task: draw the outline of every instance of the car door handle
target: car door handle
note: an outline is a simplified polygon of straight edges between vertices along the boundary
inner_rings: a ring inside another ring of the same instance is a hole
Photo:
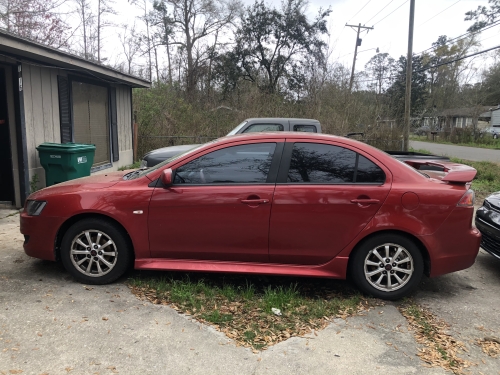
[[[378,204],[379,202],[379,200],[377,199],[353,199],[349,202],[356,204],[366,205],[369,204]]]
[[[269,200],[267,199],[243,199],[242,198],[241,203],[246,204],[265,204],[269,202]]]

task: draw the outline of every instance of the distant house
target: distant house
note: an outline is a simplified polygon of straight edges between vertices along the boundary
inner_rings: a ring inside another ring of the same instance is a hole
[[[70,142],[96,144],[96,150],[92,173],[102,173],[115,170],[133,162],[132,88],[150,88],[150,82],[86,60],[80,57],[15,36],[4,31],[0,32],[0,202],[10,202],[20,208],[30,192],[30,183],[36,174],[40,188],[45,186],[44,170],[40,163],[36,147],[43,142],[65,143]]]
[[[491,121],[490,126],[495,127],[500,127],[500,105],[496,107],[498,108],[491,109],[490,114],[491,112]]]
[[[478,128],[485,128],[489,126],[489,122],[491,115],[489,106],[476,106],[478,107],[464,108],[459,108],[447,109],[440,111],[436,111],[432,113],[428,113],[423,116],[422,125],[428,126],[432,129],[440,130],[471,127],[476,123]]]

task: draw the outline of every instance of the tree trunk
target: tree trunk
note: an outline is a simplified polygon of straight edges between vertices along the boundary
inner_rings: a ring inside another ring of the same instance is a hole
[[[97,59],[99,64],[101,61],[100,54],[101,48],[100,44],[101,40],[100,36],[101,30],[101,0],[98,0],[98,11],[97,16],[98,14],[97,29]]]

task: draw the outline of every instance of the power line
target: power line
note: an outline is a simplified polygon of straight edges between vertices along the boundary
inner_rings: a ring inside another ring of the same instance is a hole
[[[372,0],[368,0],[368,2],[353,16],[347,21],[347,23],[361,12]]]
[[[431,69],[439,67],[444,65],[448,65],[461,60],[479,55],[500,48],[500,45],[493,47],[480,51],[461,57],[431,66],[415,71],[415,73],[423,72]],[[364,80],[360,81],[357,81],[357,83],[373,82],[374,81],[394,79],[400,76],[399,74],[397,75],[393,75],[386,77],[377,78]]]
[[[374,26],[382,21],[388,17],[392,14],[399,9],[409,1],[410,0],[406,0],[406,1],[390,13],[380,20],[374,24]]]
[[[423,25],[429,21],[433,19],[439,15],[455,5],[462,0],[459,0],[455,2],[455,3],[448,7],[443,10],[432,17],[428,19],[419,25],[417,26],[419,27]]]
[[[468,32],[451,39],[446,40],[445,44],[448,44],[452,42],[462,40],[469,36],[472,36],[482,32],[496,26],[500,24],[500,20],[499,20],[477,31],[473,32]],[[432,46],[420,52],[416,53],[416,55],[419,55],[425,52],[437,48],[434,46]]]
[[[500,48],[500,45],[484,50],[468,55],[461,57],[445,62],[437,64],[434,65],[417,71],[415,72],[422,72],[431,69],[441,66],[450,64],[467,58],[475,56],[481,54]]]
[[[380,13],[390,5],[394,0],[390,0],[390,2],[386,5],[378,12],[364,24],[367,24]]]

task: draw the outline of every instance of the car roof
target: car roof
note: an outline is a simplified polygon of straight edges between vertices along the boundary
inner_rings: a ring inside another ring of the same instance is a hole
[[[222,137],[212,142],[227,143],[253,139],[257,140],[262,139],[283,139],[291,140],[298,139],[316,141],[333,141],[342,143],[366,150],[372,152],[375,150],[379,152],[382,151],[365,143],[351,138],[323,133],[300,132],[284,131],[277,132],[261,132],[243,133]]]
[[[265,117],[263,118],[260,117],[256,118],[248,118],[243,121],[260,121],[258,122],[267,121],[299,121],[315,123],[319,123],[319,121],[315,119],[301,118],[292,118],[272,117]]]

